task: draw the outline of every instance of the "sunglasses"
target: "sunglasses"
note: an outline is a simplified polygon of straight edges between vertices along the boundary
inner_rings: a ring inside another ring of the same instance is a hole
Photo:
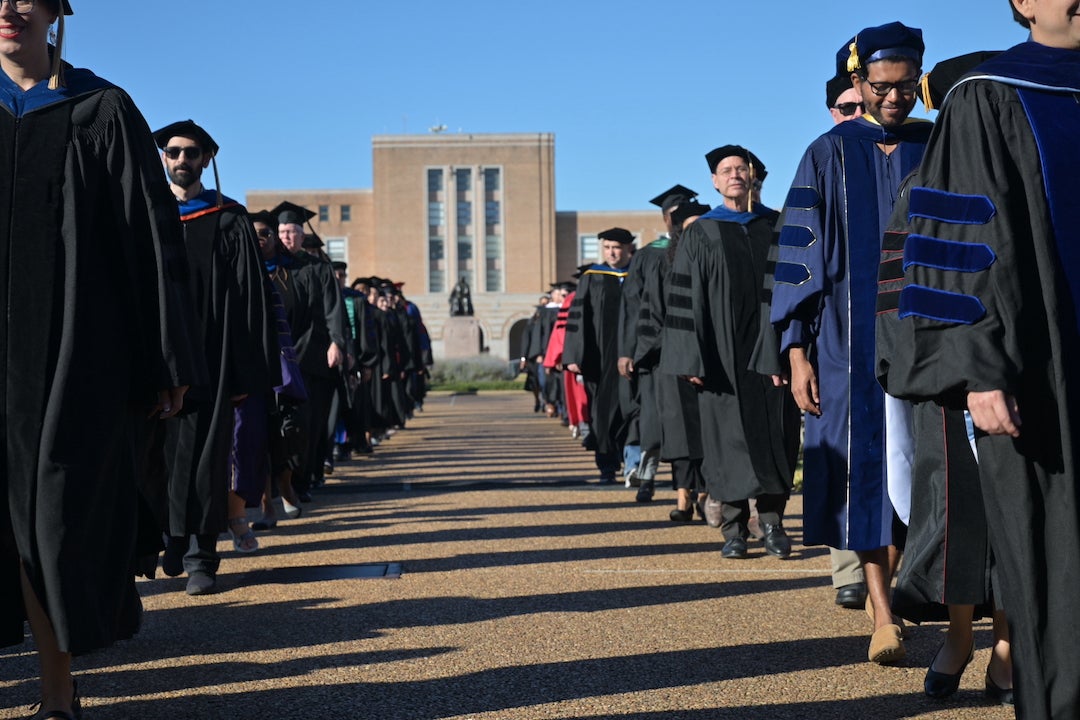
[[[835,109],[839,111],[842,116],[848,117],[853,116],[857,109],[865,113],[865,107],[863,103],[849,102],[847,103],[841,103],[834,106]]]
[[[164,153],[167,158],[172,160],[176,160],[182,155],[191,160],[199,160],[203,152],[201,148],[197,146],[189,146],[185,147],[175,146],[164,147]]]

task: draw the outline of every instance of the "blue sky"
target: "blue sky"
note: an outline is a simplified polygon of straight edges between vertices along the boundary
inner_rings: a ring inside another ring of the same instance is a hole
[[[379,134],[426,133],[432,125],[445,124],[450,132],[553,132],[556,137],[556,197],[558,210],[646,209],[648,199],[674,183],[686,184],[711,203],[715,199],[703,154],[715,146],[735,142],[755,150],[770,171],[763,195],[767,205],[780,205],[804,147],[828,127],[823,88],[840,44],[861,28],[895,20],[924,29],[927,64],[973,50],[1002,49],[1027,39],[1002,0],[919,0],[844,5],[830,0],[686,1],[662,4],[603,0],[501,1],[485,0],[377,2],[354,0],[173,3],[121,0],[106,3],[72,0],[77,14],[68,20],[65,56],[75,65],[87,67],[128,90],[153,128],[191,116],[222,145],[219,161],[224,192],[239,198],[249,189],[371,188],[371,136]]]

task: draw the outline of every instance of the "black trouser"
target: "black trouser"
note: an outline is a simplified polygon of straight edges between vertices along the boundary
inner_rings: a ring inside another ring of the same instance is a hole
[[[702,492],[705,488],[705,482],[701,470],[703,459],[680,458],[680,459],[671,460],[673,488],[674,490],[687,489],[693,492]]]
[[[721,527],[725,540],[730,540],[736,537],[748,538],[749,534],[748,525],[750,517],[749,500],[744,499],[730,502],[724,501],[722,509],[722,523]],[[788,498],[787,494],[764,494],[756,497],[756,505],[760,524],[763,530],[765,525],[780,525]]]
[[[305,375],[304,380],[308,395],[306,406],[306,427],[309,431],[305,456],[301,464],[302,471],[293,476],[293,485],[297,492],[307,492],[315,481],[323,477],[323,463],[326,457],[329,444],[329,438],[326,431],[331,402],[336,386],[336,379],[312,375]]]

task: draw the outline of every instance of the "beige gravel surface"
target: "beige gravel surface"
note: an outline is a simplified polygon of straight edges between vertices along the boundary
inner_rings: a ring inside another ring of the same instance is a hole
[[[679,526],[666,518],[675,500],[665,472],[655,503],[636,504],[630,489],[595,485],[591,459],[557,422],[531,413],[531,397],[523,393],[488,393],[472,396],[434,395],[412,423],[370,455],[343,464],[298,519],[261,536],[261,551],[240,556],[224,541],[218,594],[196,598],[185,595],[183,578],[139,582],[146,611],[138,638],[75,661],[87,720],[198,718],[217,719],[320,718],[497,720],[554,718],[658,720],[662,719],[945,718],[989,720],[1014,717],[1010,709],[986,705],[981,692],[990,639],[989,625],[979,624],[976,656],[956,697],[941,703],[922,696],[922,678],[941,639],[942,625],[912,628],[906,661],[895,667],[874,666],[865,660],[870,628],[866,615],[834,606],[826,551],[797,545],[792,560],[767,558],[757,542],[748,561],[722,560],[720,533],[701,522]],[[36,670],[28,643],[0,651],[0,718],[24,718],[36,691]],[[797,541],[801,534],[801,498],[795,496],[785,525]]]

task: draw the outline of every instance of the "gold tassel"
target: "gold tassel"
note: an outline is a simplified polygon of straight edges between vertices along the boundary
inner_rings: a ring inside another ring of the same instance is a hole
[[[920,81],[920,91],[922,100],[927,111],[938,109],[934,105],[930,88],[930,73],[926,72],[922,77]]]
[[[753,194],[756,181],[756,168],[748,153],[749,175],[748,211],[752,213],[754,208],[754,203]]]
[[[62,53],[62,48],[64,36],[64,10],[61,3],[60,11],[57,20],[56,39],[51,66],[50,80],[48,85],[49,89],[55,90],[65,86]]]
[[[847,69],[849,73],[854,72],[860,68],[861,64],[859,58],[857,44],[857,35],[855,39],[849,46],[850,54],[847,63]]]

